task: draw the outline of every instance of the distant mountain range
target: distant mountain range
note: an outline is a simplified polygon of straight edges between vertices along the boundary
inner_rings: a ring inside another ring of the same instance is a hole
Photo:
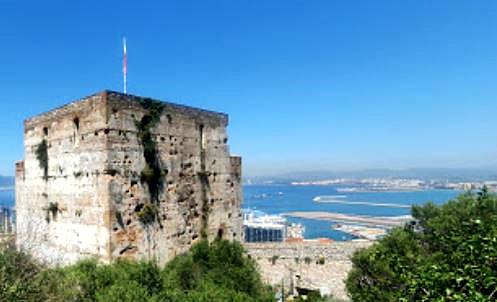
[[[285,184],[296,181],[315,181],[342,178],[358,179],[371,178],[408,178],[412,179],[448,181],[455,182],[497,180],[497,168],[417,168],[415,169],[396,170],[392,169],[372,169],[352,171],[304,171],[281,174],[281,175],[257,177],[246,177],[245,182],[249,181],[256,184],[265,183],[278,183]]]
[[[0,176],[0,187],[11,187],[15,186],[15,178],[10,176]]]

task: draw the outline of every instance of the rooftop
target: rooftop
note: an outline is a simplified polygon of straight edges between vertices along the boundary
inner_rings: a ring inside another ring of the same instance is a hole
[[[227,114],[219,112],[197,108],[189,106],[156,99],[148,97],[129,94],[125,94],[120,92],[109,90],[103,90],[103,91],[95,93],[79,99],[70,102],[63,105],[29,118],[25,120],[25,124],[35,123],[41,120],[45,120],[52,117],[54,114],[74,111],[76,107],[82,103],[87,101],[92,98],[99,96],[103,96],[101,99],[103,103],[109,99],[113,99],[117,101],[135,103],[135,106],[140,106],[140,101],[149,101],[160,102],[164,105],[166,110],[180,111],[187,114],[206,116],[212,118],[228,120]]]

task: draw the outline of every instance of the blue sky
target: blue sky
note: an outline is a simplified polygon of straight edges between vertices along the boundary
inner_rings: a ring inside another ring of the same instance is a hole
[[[449,167],[485,167],[497,165],[497,1],[439,1],[426,0],[398,1],[241,1],[141,1],[146,3],[119,1],[28,1],[0,0],[0,97],[1,123],[0,174],[13,175],[13,163],[23,157],[22,122],[25,118],[103,89],[121,90],[121,37],[126,34],[128,42],[128,60],[129,92],[225,112],[230,115],[229,133],[232,153],[243,155],[245,175],[264,175],[296,170],[342,170],[372,168]]]

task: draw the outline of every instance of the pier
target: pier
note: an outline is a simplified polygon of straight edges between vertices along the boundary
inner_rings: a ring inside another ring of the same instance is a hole
[[[371,226],[376,227],[391,228],[401,226],[408,222],[412,220],[412,216],[402,216],[388,217],[372,216],[350,215],[346,214],[330,212],[288,212],[281,215],[285,216],[308,219],[322,220],[326,221],[353,224]]]

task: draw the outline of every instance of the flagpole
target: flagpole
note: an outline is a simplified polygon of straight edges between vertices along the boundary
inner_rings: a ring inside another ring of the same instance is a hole
[[[126,43],[126,39],[127,38],[123,37],[123,78],[124,92],[126,95],[127,91],[127,56]]]

